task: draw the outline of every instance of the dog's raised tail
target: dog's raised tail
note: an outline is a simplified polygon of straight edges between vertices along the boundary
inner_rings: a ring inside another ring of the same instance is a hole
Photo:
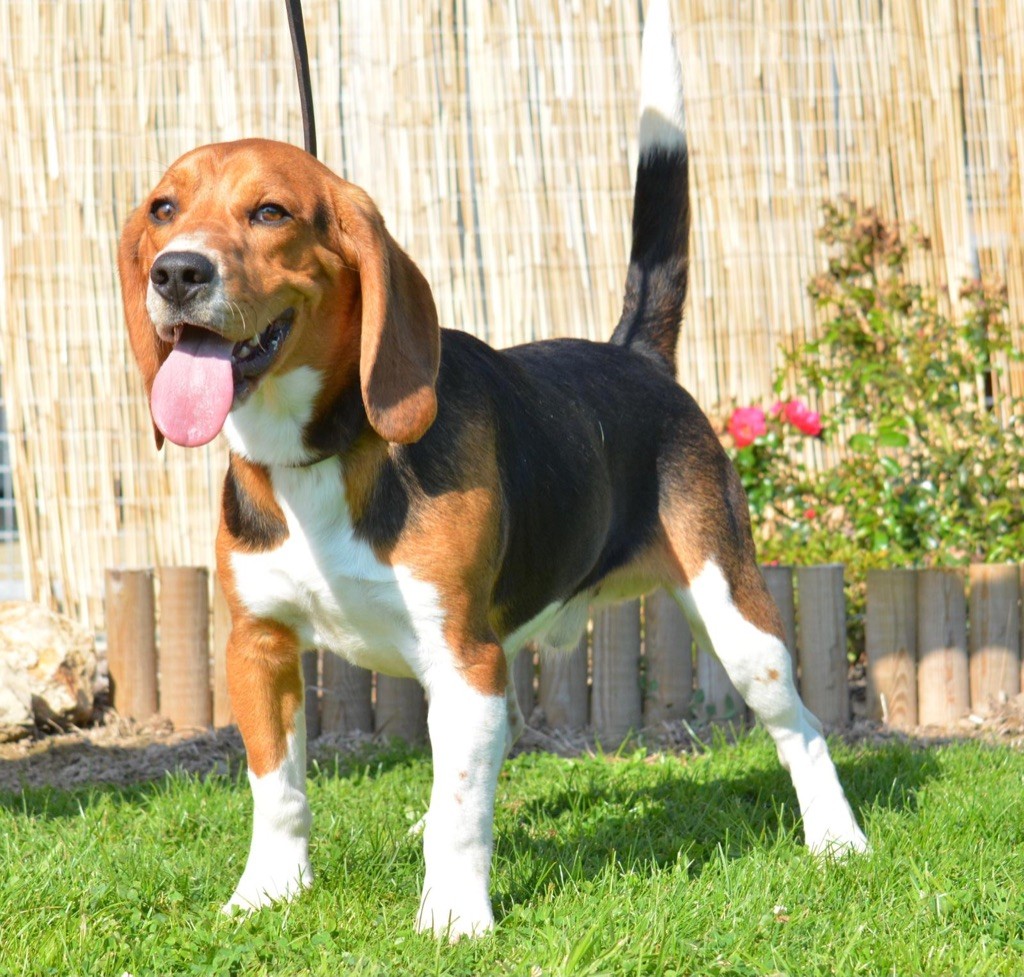
[[[651,0],[642,38],[639,149],[632,226],[632,246],[621,318],[610,341],[646,353],[675,375],[675,354],[688,275],[688,243],[690,223],[687,146],[682,95],[682,72],[673,37],[667,0]]]

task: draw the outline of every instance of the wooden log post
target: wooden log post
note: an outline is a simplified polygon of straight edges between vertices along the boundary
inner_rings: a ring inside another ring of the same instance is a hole
[[[779,611],[783,625],[786,646],[793,660],[795,669],[797,646],[797,634],[793,567],[784,565],[763,565],[761,569],[766,585]]]
[[[799,567],[796,572],[799,603],[799,616],[797,633],[799,677],[802,698],[810,711],[824,724],[836,726],[847,724],[850,718],[845,602],[843,586],[844,567],[839,563],[812,567]]]
[[[795,593],[794,568],[789,565],[762,565],[761,571],[770,595],[775,603],[782,621],[785,645],[789,653],[794,680],[797,680],[797,623]]]
[[[320,652],[316,649],[308,649],[301,654],[301,667],[303,676],[306,735],[309,740],[320,736],[322,731],[320,701]]]
[[[713,722],[730,723],[745,723],[747,710],[744,701],[729,677],[724,667],[713,653],[698,645],[696,660],[696,692],[694,696],[694,711],[698,718]]]
[[[400,739],[412,744],[421,744],[427,740],[427,706],[422,688],[416,680],[389,676],[378,673],[376,677],[375,731],[390,737]]]
[[[1019,630],[1022,644],[1019,650],[1021,659],[1020,682],[1020,687],[1024,692],[1024,563],[1020,568],[1020,590],[1022,597],[1020,605]]]
[[[971,565],[969,572],[970,595],[969,600],[970,640],[969,662],[971,710],[983,714],[1020,692],[1020,568],[1016,565],[979,565]]]
[[[552,650],[541,647],[539,657],[539,702],[547,724],[552,727],[566,729],[580,729],[588,724],[588,636],[584,632],[576,649],[570,651]]]
[[[688,622],[676,602],[667,592],[660,590],[647,596],[643,601],[644,623],[644,656],[645,668],[643,720],[645,726],[688,718],[693,690],[693,638]]]
[[[924,725],[950,725],[958,721],[969,710],[969,672],[966,629],[966,602],[962,572],[954,569],[925,569],[918,572],[918,704],[919,722]]]
[[[865,646],[866,644],[869,718],[883,720],[893,728],[910,728],[918,724],[917,654],[918,642],[917,571],[898,569],[868,570],[866,585]]]
[[[159,686],[160,712],[178,727],[210,727],[213,721],[210,658],[210,620],[208,574],[206,567],[162,567],[159,571]]]
[[[108,654],[112,704],[120,715],[143,721],[158,713],[157,661],[154,575],[151,569],[125,569],[116,568],[106,570],[105,589]]]
[[[374,717],[372,697],[372,672],[354,665],[342,658],[329,652],[324,652],[322,659],[321,725],[322,733],[348,733],[357,731],[372,732],[374,728]]]
[[[219,580],[215,575],[213,590],[213,628],[212,635],[213,647],[212,651],[213,687],[213,725],[217,728],[231,725],[234,721],[227,684],[227,644],[231,628],[230,611]]]
[[[634,600],[599,610],[594,617],[592,684],[592,721],[597,741],[605,749],[616,749],[624,742],[631,731],[639,731],[642,722],[641,697],[639,679],[640,649],[640,601]]]
[[[514,683],[518,704],[525,721],[529,723],[536,701],[535,687],[536,667],[536,647],[530,642],[519,653],[513,663],[509,680]]]

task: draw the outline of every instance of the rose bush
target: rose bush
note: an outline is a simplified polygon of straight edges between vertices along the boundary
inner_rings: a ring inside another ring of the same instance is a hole
[[[973,561],[1020,561],[1024,550],[1024,398],[1016,394],[1010,376],[1021,360],[1008,319],[1006,292],[998,283],[977,280],[962,287],[954,313],[943,312],[938,296],[910,276],[911,257],[929,244],[919,233],[906,234],[871,210],[846,202],[826,206],[821,237],[831,249],[828,266],[807,289],[824,317],[820,335],[791,349],[775,379],[776,391],[790,394],[765,412],[754,404],[732,412],[727,443],[749,498],[761,560],[798,563],[844,562],[853,607],[861,606],[864,574],[871,566],[955,565]],[[751,438],[753,412],[765,414],[765,429]]]

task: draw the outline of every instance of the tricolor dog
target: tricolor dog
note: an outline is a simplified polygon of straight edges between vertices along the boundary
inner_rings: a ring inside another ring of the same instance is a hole
[[[777,611],[757,568],[744,493],[717,437],[695,402],[674,380],[675,352],[688,271],[688,168],[679,67],[664,1],[657,0],[644,31],[639,160],[623,313],[608,342],[557,339],[496,351],[469,334],[440,329],[430,288],[415,264],[393,240],[370,197],[294,146],[256,139],[202,147],[176,161],[125,225],[118,266],[131,342],[149,396],[157,441],[198,446],[223,433],[230,447],[217,544],[217,570],[230,606],[229,689],[247,754],[255,810],[249,859],[227,907],[251,910],[294,896],[311,884],[301,651],[317,646],[364,667],[420,680],[427,694],[434,779],[423,835],[426,869],[416,927],[454,939],[493,927],[489,887],[494,801],[499,767],[523,726],[508,665],[528,640],[571,648],[585,623],[588,607],[666,587],[685,611],[701,646],[714,653],[774,741],[795,785],[807,843],[816,852],[862,850],[866,843],[840,786],[818,725],[798,697]]]

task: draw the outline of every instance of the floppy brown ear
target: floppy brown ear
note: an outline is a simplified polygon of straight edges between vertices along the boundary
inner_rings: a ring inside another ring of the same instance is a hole
[[[146,307],[146,297],[148,281],[148,268],[143,267],[140,246],[144,229],[145,211],[140,207],[130,217],[121,235],[118,251],[118,266],[122,296],[131,347],[142,376],[148,401],[156,374],[173,347],[159,339],[150,319]],[[154,423],[154,432],[157,449],[161,448],[165,439]]]
[[[341,205],[341,224],[356,246],[362,297],[360,377],[363,402],[371,425],[382,438],[393,443],[411,443],[419,440],[433,423],[437,411],[436,384],[440,355],[440,335],[437,313],[429,285],[415,264],[389,235],[377,210],[368,199],[364,202],[347,201]]]

